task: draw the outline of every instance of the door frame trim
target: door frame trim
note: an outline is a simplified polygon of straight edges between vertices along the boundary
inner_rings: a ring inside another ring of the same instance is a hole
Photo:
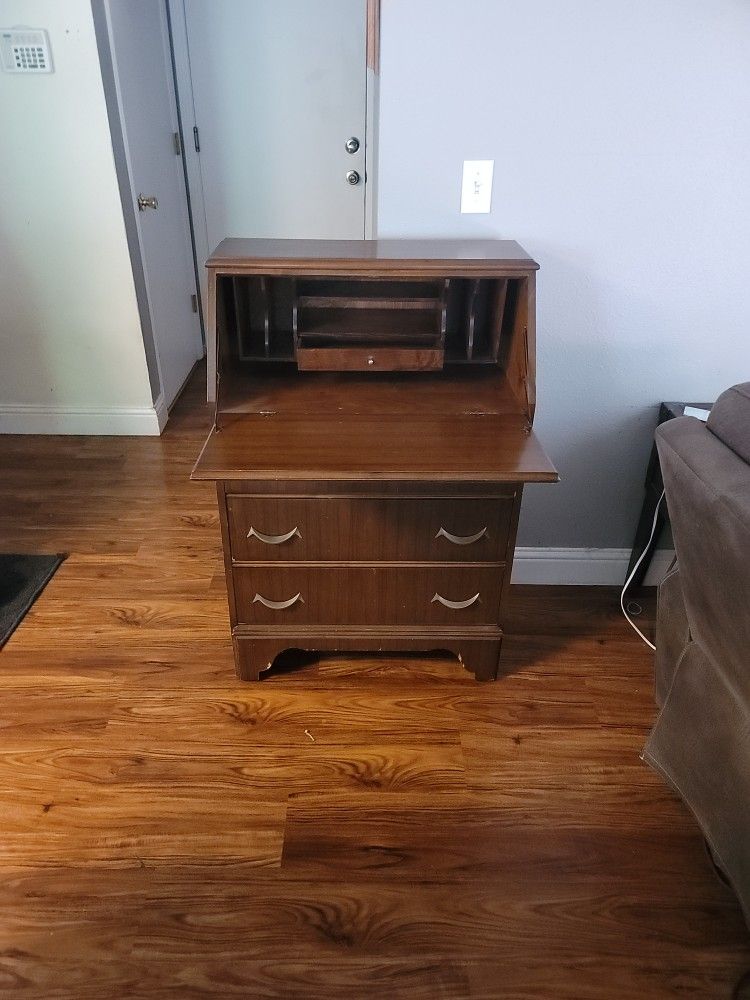
[[[196,123],[184,0],[165,0],[169,22],[175,95],[177,103],[179,127],[186,181],[187,196],[192,224],[193,254],[196,265],[202,314],[204,319],[204,335],[207,343],[205,310],[208,300],[208,276],[205,263],[211,251],[208,241],[203,182],[200,157],[195,148],[192,128]]]
[[[377,235],[377,155],[379,138],[380,78],[380,46],[381,0],[367,0],[366,33],[366,114],[365,137],[365,194],[364,229],[365,239],[375,239]]]

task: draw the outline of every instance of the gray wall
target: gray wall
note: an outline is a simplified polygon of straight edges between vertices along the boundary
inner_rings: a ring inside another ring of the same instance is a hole
[[[561,486],[528,488],[524,504],[519,543],[542,546],[628,547],[642,498],[641,486],[660,399],[713,399],[727,385],[750,378],[750,3],[740,0],[383,0],[382,24],[378,235],[493,236],[517,239],[541,263],[538,297],[538,431],[563,476]],[[459,215],[462,160],[494,157],[495,175],[491,215]]]

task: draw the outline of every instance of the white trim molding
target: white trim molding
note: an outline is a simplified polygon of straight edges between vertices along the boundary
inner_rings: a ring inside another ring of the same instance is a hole
[[[630,549],[562,548],[517,547],[513,567],[512,582],[519,584],[589,585],[623,586],[630,557]],[[644,581],[645,585],[656,585],[664,576],[674,556],[674,551],[660,549],[655,552]]]
[[[169,411],[162,391],[155,401],[153,408],[156,414],[158,429],[158,434],[162,433],[167,423],[169,416]],[[176,400],[184,388],[184,384],[177,395]],[[189,375],[185,385],[190,377]],[[190,374],[192,375],[192,369]]]
[[[167,412],[161,395],[152,407],[94,407],[42,406],[31,404],[0,404],[0,434],[71,435],[109,435],[158,436],[166,423]]]

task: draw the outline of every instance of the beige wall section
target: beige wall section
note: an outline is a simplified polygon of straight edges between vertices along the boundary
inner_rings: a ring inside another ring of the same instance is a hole
[[[157,416],[153,405],[115,169],[90,3],[86,0],[4,0],[0,6],[0,27],[23,25],[48,29],[55,73],[28,77],[0,72],[0,179],[3,191],[0,240],[0,431],[50,433],[158,433]]]

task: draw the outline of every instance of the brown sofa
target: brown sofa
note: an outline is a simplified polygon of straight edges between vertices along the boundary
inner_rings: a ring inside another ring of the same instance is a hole
[[[646,744],[644,759],[668,780],[696,816],[717,863],[733,885],[750,925],[750,382],[728,389],[714,405],[707,425],[690,416],[670,421],[658,428],[657,441],[678,565],[668,574],[659,589],[656,641],[656,698],[662,709]]]

